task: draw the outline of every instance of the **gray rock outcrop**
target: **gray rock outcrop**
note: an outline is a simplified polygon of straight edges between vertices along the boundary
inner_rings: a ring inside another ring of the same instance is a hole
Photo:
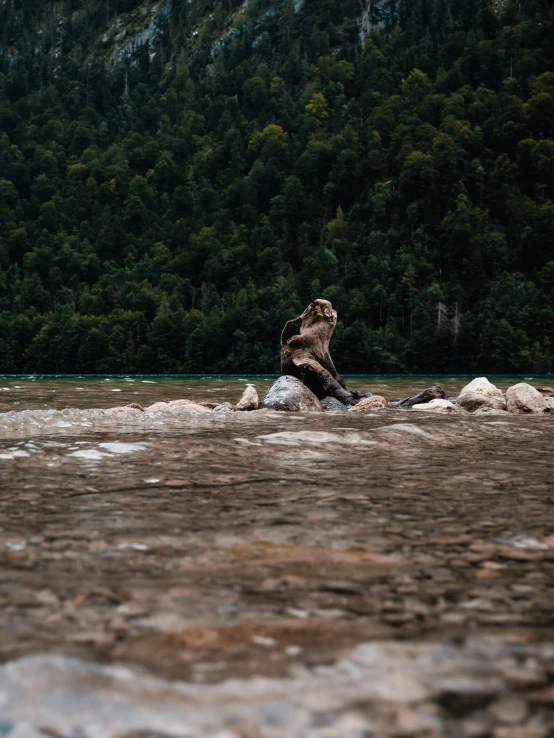
[[[536,389],[527,383],[518,383],[507,390],[506,395],[508,412],[517,414],[528,413],[540,413],[545,412],[548,408],[545,397]]]
[[[279,411],[323,411],[322,404],[313,392],[304,385],[300,379],[287,375],[283,375],[271,386],[263,399],[263,407]]]

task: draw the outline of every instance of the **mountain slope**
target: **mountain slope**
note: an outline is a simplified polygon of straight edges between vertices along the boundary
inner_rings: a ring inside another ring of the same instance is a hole
[[[233,2],[101,0],[57,2],[44,7],[27,0],[4,0],[0,5],[0,371],[272,371],[278,366],[278,338],[282,324],[316,296],[330,299],[340,313],[333,353],[341,371],[551,371],[554,365],[554,107],[553,12],[547,1],[423,0]]]

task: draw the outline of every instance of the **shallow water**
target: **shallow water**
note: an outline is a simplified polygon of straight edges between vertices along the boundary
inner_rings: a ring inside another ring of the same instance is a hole
[[[247,383],[253,383],[261,396],[275,380],[276,376],[168,376],[158,375],[100,376],[86,375],[64,376],[28,376],[0,375],[0,412],[34,409],[105,408],[132,403],[137,403],[146,406],[155,402],[182,399],[201,401],[236,402]],[[368,389],[391,400],[415,394],[436,382],[441,384],[449,396],[457,394],[473,377],[444,375],[433,377],[401,375],[356,375],[345,377],[349,388],[359,390]],[[520,381],[525,381],[535,386],[552,385],[554,379],[548,376],[499,375],[489,378],[502,390]]]
[[[29,717],[61,735],[115,738],[146,727],[171,736],[279,736],[357,738],[372,735],[460,735],[469,720],[496,731],[495,706],[507,697],[525,704],[515,732],[498,738],[545,737],[552,714],[552,616],[554,557],[553,416],[447,416],[383,409],[365,413],[124,413],[116,417],[82,410],[53,415],[44,409],[95,408],[182,398],[237,402],[245,379],[112,378],[106,379],[2,379],[0,427],[0,659],[0,716],[16,730]],[[430,385],[432,378],[352,378],[347,384],[397,399]],[[455,395],[470,378],[439,378],[448,395]],[[447,692],[430,665],[441,662],[450,681]],[[272,379],[254,378],[260,394]],[[521,379],[493,379],[505,388]],[[110,671],[110,663],[131,671]],[[532,384],[552,384],[541,377]]]

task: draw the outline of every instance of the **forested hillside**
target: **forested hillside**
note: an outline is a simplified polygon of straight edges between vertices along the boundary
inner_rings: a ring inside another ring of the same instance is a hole
[[[156,3],[133,0],[66,0],[42,4],[32,0],[0,0],[0,372],[268,372],[278,369],[280,328],[314,298],[328,298],[339,312],[339,326],[331,347],[341,372],[553,371],[554,363],[554,11],[549,0],[244,0],[168,0]]]

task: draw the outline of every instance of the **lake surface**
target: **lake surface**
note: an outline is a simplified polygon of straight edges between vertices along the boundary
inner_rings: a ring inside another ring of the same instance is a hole
[[[229,738],[362,738],[366,736],[493,736],[500,738],[547,738],[553,714],[554,416],[447,416],[387,409],[361,413],[126,413],[108,418],[91,409],[178,399],[237,402],[247,381],[263,393],[273,378],[110,377],[0,378],[0,660],[0,735],[117,738],[132,735]],[[399,400],[439,381],[448,395],[455,395],[472,377],[382,377],[347,377],[347,385]],[[505,388],[525,378],[489,377],[499,387]],[[534,386],[552,385],[551,378],[526,378]],[[50,410],[77,409],[55,415]]]

